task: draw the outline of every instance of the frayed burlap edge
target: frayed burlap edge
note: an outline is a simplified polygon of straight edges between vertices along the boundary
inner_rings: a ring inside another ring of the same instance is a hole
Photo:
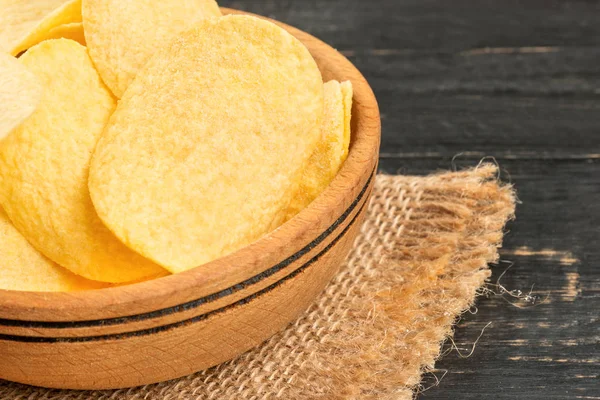
[[[300,319],[259,347],[225,364],[178,380],[133,389],[88,392],[41,389],[0,381],[0,398],[36,400],[93,399],[329,399],[333,400],[366,399],[411,399],[418,388],[422,373],[432,370],[442,343],[452,335],[452,327],[458,316],[472,304],[478,290],[489,276],[488,263],[497,261],[504,223],[513,216],[515,199],[512,187],[496,182],[496,166],[485,164],[474,169],[425,177],[410,177],[379,175],[366,219],[353,250],[338,275],[316,302]]]

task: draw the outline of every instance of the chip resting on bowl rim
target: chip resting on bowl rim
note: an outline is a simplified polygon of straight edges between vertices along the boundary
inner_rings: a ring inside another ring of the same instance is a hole
[[[272,23],[249,16],[228,16],[223,18],[206,20],[157,53],[139,74],[120,101],[96,147],[90,170],[89,187],[93,203],[101,219],[128,246],[174,273],[190,269],[236,250],[256,240],[283,222],[294,184],[299,179],[301,167],[313,151],[319,138],[323,107],[323,87],[321,74],[309,51],[294,37]]]
[[[341,83],[333,80],[324,84],[324,111],[320,138],[315,150],[303,168],[300,180],[287,212],[286,220],[291,218],[305,208],[318,197],[331,182],[347,157],[350,137],[350,126],[352,95],[352,83],[348,81]]]
[[[45,41],[31,48],[19,60],[43,83],[44,93],[37,109],[28,119],[0,143],[0,203],[15,226],[37,250],[58,264],[85,278],[115,283],[131,281],[164,273],[163,269],[128,249],[103,224],[94,211],[87,187],[87,181],[90,159],[98,138],[115,107],[115,100],[100,79],[84,46],[66,38]]]

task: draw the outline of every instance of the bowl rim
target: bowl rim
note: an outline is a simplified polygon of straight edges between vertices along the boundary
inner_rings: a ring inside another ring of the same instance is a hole
[[[249,245],[233,253],[187,271],[148,281],[121,286],[78,292],[44,292],[0,290],[0,327],[39,322],[90,321],[142,314],[173,307],[202,296],[202,292],[212,293],[234,285],[263,272],[268,268],[257,268],[274,255],[290,254],[287,244],[294,238],[306,243],[330,227],[331,221],[336,221],[340,215],[332,215],[331,211],[341,204],[350,205],[356,198],[348,196],[363,187],[363,192],[373,178],[378,160],[381,127],[377,101],[368,83],[356,67],[338,51],[308,33],[278,21],[255,14],[222,7],[223,14],[243,14],[262,18],[281,26],[305,44],[317,61],[325,82],[328,74],[332,79],[351,80],[354,89],[352,141],[347,159],[333,181],[315,201],[288,222]],[[300,249],[294,249],[291,254],[296,254]],[[336,71],[328,70],[332,65]],[[251,264],[255,268],[245,269]],[[136,311],[128,314],[127,309]],[[319,64],[319,60],[328,62]]]

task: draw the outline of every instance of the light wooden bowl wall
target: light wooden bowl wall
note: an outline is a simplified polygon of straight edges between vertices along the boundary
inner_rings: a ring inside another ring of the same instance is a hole
[[[325,80],[350,80],[354,87],[354,98],[351,149],[347,160],[336,178],[320,197],[291,221],[255,243],[230,255],[189,271],[144,283],[80,293],[44,293],[0,291],[0,379],[53,388],[98,389],[130,387],[176,378],[222,363],[261,343],[299,316],[324,288],[348,253],[359,230],[371,192],[377,165],[380,137],[380,118],[375,97],[361,73],[343,56],[331,47],[302,31],[277,22],[304,43],[317,61]],[[242,12],[223,9],[226,14]]]

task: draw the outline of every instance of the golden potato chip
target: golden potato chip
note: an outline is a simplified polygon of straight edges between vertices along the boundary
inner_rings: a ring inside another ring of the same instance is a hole
[[[345,113],[351,108],[352,94],[352,87],[350,82],[340,83],[336,81],[329,81],[324,86],[324,108],[323,121],[321,127],[321,136],[316,148],[303,170],[302,177],[290,204],[287,214],[286,220],[291,218],[307,206],[326,188],[336,175],[340,167],[347,157],[349,141],[349,129],[350,116]]]
[[[353,93],[353,89],[351,81],[346,81],[341,83],[341,89],[343,98],[344,108],[344,134],[343,147],[342,162],[346,159],[348,155],[351,136],[351,119],[352,113]]]
[[[116,282],[129,281],[160,273],[161,268],[133,252],[115,238],[96,215],[87,188],[87,180],[91,155],[98,139],[115,106],[115,101],[95,70],[85,47],[71,40],[59,39],[45,41],[29,49],[19,60],[43,83],[44,93],[37,109],[27,120],[0,143],[0,203],[15,226],[36,249],[58,264],[83,277],[99,281]]]
[[[0,207],[0,289],[9,290],[38,291],[75,291],[96,289],[108,286],[108,284],[87,280],[78,276],[59,266],[40,254],[17,230],[12,224],[2,209]]]
[[[36,77],[30,72],[15,58],[7,54],[0,53],[0,140],[2,139],[29,117],[35,110],[42,96],[42,86]]]
[[[157,50],[175,38],[179,34],[201,19],[221,16],[220,10],[215,0],[93,0],[83,0],[83,16],[86,39],[91,56],[103,80],[119,99],[140,70]]]
[[[173,272],[189,269],[233,251],[257,239],[282,222],[292,193],[289,189],[299,176],[300,169],[315,148],[323,112],[323,89],[322,78],[315,62],[306,48],[290,34],[270,22],[247,16],[228,16],[206,20],[157,53],[140,72],[119,103],[95,150],[90,171],[89,188],[98,215],[117,236],[130,247]]]
[[[81,0],[30,0],[26,1],[20,0],[0,0],[0,8],[3,12],[0,16],[0,51],[5,51],[15,56],[36,44],[50,38],[49,33],[58,26],[82,21],[81,12]]]
[[[17,0],[0,0],[0,30],[0,52],[10,53],[15,46],[44,19],[47,15],[65,3],[65,0],[33,0],[29,1]]]
[[[52,29],[48,34],[46,39],[57,39],[61,38],[70,39],[75,41],[85,46],[86,45],[83,28],[83,24],[81,22],[77,23],[73,23],[61,25]]]

